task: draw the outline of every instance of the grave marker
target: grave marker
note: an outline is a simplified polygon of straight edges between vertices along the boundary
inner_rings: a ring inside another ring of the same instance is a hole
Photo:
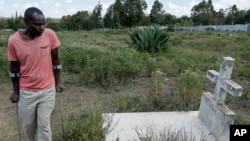
[[[220,69],[219,73],[214,70],[209,70],[206,75],[207,78],[211,81],[216,84],[213,96],[210,92],[204,92],[202,96],[201,103],[198,115],[198,117],[204,124],[214,135],[217,139],[221,141],[225,141],[229,140],[229,129],[230,125],[234,123],[234,121],[236,114],[232,111],[225,105],[224,104],[227,93],[231,94],[233,96],[241,96],[242,94],[243,89],[242,87],[231,80],[230,80],[235,60],[236,59],[234,59],[230,57],[224,57],[223,60],[222,64],[220,65]]]

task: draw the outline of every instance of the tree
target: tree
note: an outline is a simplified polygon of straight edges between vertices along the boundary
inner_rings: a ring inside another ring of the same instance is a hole
[[[146,10],[147,6],[147,3],[143,0],[121,0],[122,4],[122,10],[120,14],[121,20],[121,24],[130,28],[135,25],[141,20],[142,20],[144,14],[143,10]]]
[[[22,15],[18,16],[17,11],[14,19],[13,17],[7,20],[7,25],[8,27],[7,28],[13,29],[15,31],[21,28],[25,28],[25,24],[22,16],[20,16]]]
[[[113,21],[115,25],[115,27],[119,28],[120,26],[121,28],[121,16],[123,15],[124,11],[121,0],[116,0],[114,4],[114,10]]]
[[[157,0],[155,0],[150,13],[150,22],[154,24],[155,22],[155,24],[159,24],[162,23],[162,19],[164,12],[164,10],[162,10],[163,6],[164,5]]]
[[[203,24],[204,25],[212,24],[214,23],[213,19],[214,19],[215,12],[212,4],[212,0],[210,0],[207,2],[204,0],[198,4],[194,6],[193,7],[191,10],[191,17],[195,25]]]
[[[103,19],[104,27],[109,28],[113,28],[114,27],[113,24],[112,20],[113,18],[113,9],[114,5],[112,3],[108,8],[106,14],[105,14]]]
[[[88,31],[91,27],[89,22],[89,18],[90,16],[88,12],[89,11],[78,11],[77,13],[72,15],[73,16],[63,16],[61,20],[62,28],[69,30],[77,30],[86,29],[84,30],[88,29]]]
[[[235,24],[244,24],[248,21],[245,19],[246,11],[245,10],[239,10],[236,17],[235,18]]]
[[[175,23],[177,18],[175,18],[177,17],[168,13],[164,14],[161,16],[163,18],[161,23],[164,24],[168,25],[173,24]]]
[[[6,29],[7,27],[7,19],[1,18],[0,19],[0,31],[2,29]]]
[[[226,23],[229,24],[235,24],[235,22],[239,12],[239,8],[238,10],[237,5],[234,5],[230,7],[226,10],[228,11],[226,18]]]
[[[225,15],[225,10],[221,9],[219,11],[215,13],[215,20],[217,24],[225,24],[225,17],[226,13]]]
[[[103,27],[102,21],[102,17],[101,13],[102,9],[102,6],[99,2],[95,7],[90,17],[91,22],[90,20],[90,22],[94,25],[92,25],[93,27],[91,28],[99,28]]]
[[[189,17],[184,15],[184,16],[181,17],[177,19],[178,23],[178,25],[183,26],[192,26],[193,24],[193,22],[191,21]]]
[[[245,17],[246,22],[249,23],[250,23],[250,10],[249,8],[246,12]]]
[[[121,23],[119,22],[121,22],[120,17],[122,14],[120,13],[123,13],[122,7],[121,0],[116,0],[114,4],[111,4],[107,10],[107,12],[104,16],[103,23],[104,21],[104,26],[110,28],[117,28],[121,27]]]
[[[214,13],[215,11],[213,5],[212,0],[208,0],[207,5],[209,12]]]
[[[140,26],[150,26],[151,25],[150,18],[149,16],[145,15],[144,14],[142,20],[139,21],[137,25]]]

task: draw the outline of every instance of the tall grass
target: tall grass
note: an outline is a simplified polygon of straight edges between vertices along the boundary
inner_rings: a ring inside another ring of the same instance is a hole
[[[2,31],[1,33],[0,31],[0,79],[1,77],[0,82],[4,82],[7,78],[8,80],[9,64],[9,63],[7,59],[7,51],[8,37],[9,37],[11,33]]]
[[[198,73],[187,70],[185,73],[180,76],[179,83],[179,93],[180,91],[181,98],[185,106],[185,109],[190,109],[190,105],[193,105],[193,101],[200,99],[203,89],[203,84],[202,77],[198,75]],[[198,106],[197,104],[196,106]]]
[[[180,80],[179,78],[177,89],[178,87],[179,92],[173,91],[167,91],[165,84],[168,80],[169,81],[166,74],[160,71],[155,71],[150,78],[150,85],[149,90],[145,96],[135,96],[123,95],[119,96],[117,101],[115,102],[116,104],[117,112],[126,112],[133,111],[131,112],[160,111],[181,111],[194,110],[198,110],[200,98],[202,93],[203,85],[203,79],[196,72],[188,71],[181,75]]]
[[[200,137],[198,138],[196,138],[196,134],[195,136],[191,131],[191,133],[185,130],[186,129],[181,129],[176,131],[173,129],[169,128],[165,128],[164,130],[159,133],[154,132],[153,129],[147,129],[146,133],[141,132],[137,130],[136,130],[139,140],[140,141],[193,141],[197,140],[201,141],[205,141],[207,140],[205,136],[206,135],[200,135]],[[135,139],[134,141],[136,141]]]
[[[103,126],[104,122],[105,122],[101,112],[97,109],[90,109],[86,112],[84,112],[79,115],[72,115],[72,117],[68,119],[66,128],[65,133],[65,140],[68,141],[103,141],[105,140],[105,136],[108,132],[110,127],[108,123],[104,128]]]
[[[7,53],[6,52],[2,52],[0,49],[0,79],[1,77],[0,82],[4,82],[6,79],[7,81],[9,69],[9,63],[7,59]]]
[[[145,55],[142,55],[131,48],[124,47],[111,52],[102,50],[93,48],[94,49],[76,48],[66,48],[62,49],[62,62],[64,63],[65,69],[68,73],[73,73],[79,75],[79,82],[82,82],[86,84],[99,84],[106,87],[110,87],[120,83],[126,83],[130,80],[136,78],[141,74],[144,69],[144,60],[140,59]]]

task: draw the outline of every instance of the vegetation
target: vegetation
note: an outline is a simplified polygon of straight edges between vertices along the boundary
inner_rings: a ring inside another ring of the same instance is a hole
[[[89,111],[79,114],[81,115],[76,115],[69,118],[69,123],[65,131],[65,138],[63,138],[67,141],[87,141],[89,140],[94,141],[101,141],[105,139],[105,135],[108,131],[109,128],[107,124],[107,126],[103,128],[104,120],[102,117],[102,113],[98,110],[94,109],[95,110],[91,109]]]
[[[101,31],[97,30],[93,31],[61,31],[57,33],[62,43],[60,50],[60,54],[63,66],[62,77],[65,84],[65,91],[62,93],[65,104],[63,105],[64,111],[65,127],[66,134],[68,140],[73,140],[77,138],[93,140],[98,140],[104,137],[105,131],[99,126],[103,121],[100,113],[115,112],[178,111],[187,111],[198,110],[202,91],[206,91],[213,92],[214,84],[212,84],[203,77],[206,71],[211,69],[218,70],[223,57],[230,56],[236,59],[235,66],[231,78],[244,88],[243,96],[238,98],[228,95],[226,99],[226,105],[237,114],[235,124],[250,124],[249,105],[250,96],[249,77],[250,77],[249,56],[250,52],[249,47],[250,34],[247,32],[215,32],[211,31],[201,32],[189,32],[183,31],[173,32],[169,32],[168,50],[160,52],[140,52],[133,48],[130,37],[130,33],[137,29],[120,29],[116,30]],[[11,83],[8,77],[7,45],[8,37],[14,32],[6,32],[0,31],[0,85],[1,91],[5,95],[0,95],[2,99],[7,99],[5,93],[11,93]],[[15,111],[7,110],[14,106],[1,100],[0,112],[2,117],[0,123],[1,127],[8,126],[8,128],[1,128],[1,134],[0,139],[11,140],[16,136],[6,133],[16,133],[15,125],[9,124],[16,120]],[[60,127],[59,107],[53,113],[52,126],[55,140],[61,140],[55,137],[60,135]],[[79,131],[84,131],[85,134],[79,134]],[[91,107],[101,107],[97,110]],[[144,139],[143,135],[138,134]]]
[[[211,25],[240,24],[245,24],[250,22],[250,9],[246,9],[242,10],[238,8],[236,4],[233,5],[225,9],[221,9],[217,12],[214,8],[212,0],[207,1],[203,0],[198,4],[193,6],[191,10],[191,15],[184,15],[180,17],[177,17],[166,12],[163,8],[163,4],[159,0],[155,0],[152,7],[148,7],[148,6],[145,0],[115,0],[115,2],[109,6],[106,13],[102,17],[101,13],[102,9],[102,4],[98,3],[91,12],[87,11],[78,11],[72,15],[65,15],[58,19],[47,18],[47,26],[53,29],[58,31],[65,30],[89,30],[103,28],[129,28],[137,26],[145,26],[154,24],[166,26],[170,27],[181,26]],[[7,28],[15,30],[25,26],[23,21],[23,17],[16,12],[15,17],[0,18],[0,29],[5,29]],[[149,15],[144,12],[147,8],[151,8]]]
[[[206,141],[206,140],[205,136],[201,136],[198,140],[192,133],[188,133],[185,129],[181,129],[177,131],[174,130],[174,129],[168,128],[170,129],[165,129],[159,133],[155,133],[153,129],[147,129],[147,131],[146,133],[142,133],[138,131],[137,130],[137,134],[138,136],[140,141],[193,141],[195,140]]]
[[[159,27],[155,26],[151,27],[148,28],[150,29],[138,29],[134,31],[130,34],[130,37],[135,46],[135,47],[138,51],[152,53],[157,52],[166,51],[168,43],[168,41],[170,37],[166,29],[160,29]]]

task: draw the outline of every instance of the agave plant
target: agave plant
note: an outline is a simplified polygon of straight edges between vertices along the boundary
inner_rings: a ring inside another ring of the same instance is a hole
[[[152,26],[149,28],[141,29],[137,29],[130,33],[130,37],[132,41],[135,46],[134,47],[139,51],[146,52],[150,53],[157,52],[165,50],[168,46],[168,41],[170,37],[168,33],[165,29],[162,29],[157,26]]]

